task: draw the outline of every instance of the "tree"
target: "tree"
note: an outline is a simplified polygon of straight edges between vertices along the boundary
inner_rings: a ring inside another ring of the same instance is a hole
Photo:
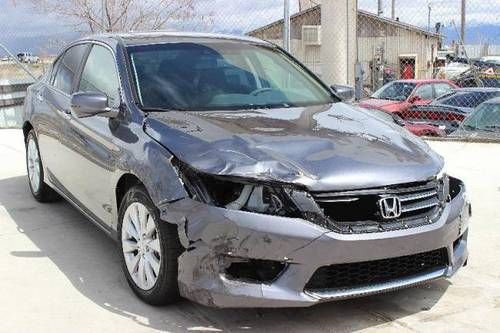
[[[211,14],[205,15],[197,15],[195,6],[198,0],[29,0],[35,10],[43,13],[52,14],[63,17],[82,30],[88,30],[92,32],[106,31],[107,32],[117,32],[147,30],[156,30],[163,29],[172,24],[176,27],[181,26],[185,22],[196,19],[198,23],[207,23],[210,19]]]

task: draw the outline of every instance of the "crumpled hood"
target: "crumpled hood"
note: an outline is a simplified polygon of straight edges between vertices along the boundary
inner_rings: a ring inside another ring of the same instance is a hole
[[[368,188],[426,180],[436,175],[443,165],[441,157],[432,151],[427,144],[400,127],[373,116],[361,109],[342,103],[330,105],[302,108],[259,110],[190,112],[165,112],[149,113],[144,125],[146,133],[167,148],[179,159],[199,171],[211,174],[233,176],[299,184],[305,186],[312,191],[329,191]]]
[[[399,101],[381,99],[368,99],[360,102],[358,106],[368,108],[374,109],[378,109],[382,110],[388,108],[395,107],[401,104],[403,102]]]

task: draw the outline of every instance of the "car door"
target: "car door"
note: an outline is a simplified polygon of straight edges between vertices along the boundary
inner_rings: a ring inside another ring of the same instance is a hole
[[[34,103],[37,117],[36,121],[38,138],[41,157],[44,165],[47,178],[52,184],[65,192],[65,184],[64,180],[66,171],[64,166],[67,147],[66,130],[70,117],[70,95],[73,89],[75,77],[86,50],[87,46],[80,44],[69,48],[57,59],[53,67],[51,76],[45,82],[41,83],[34,97]]]
[[[79,118],[73,115],[69,124],[67,138],[71,143],[66,165],[71,178],[67,186],[81,208],[98,222],[108,226],[112,223],[113,209],[112,205],[114,192],[112,181],[112,176],[115,170],[118,148],[115,144],[113,132],[119,120],[101,116],[95,116],[84,118]],[[114,109],[119,108],[121,102],[119,78],[114,55],[110,49],[103,45],[93,44],[82,68],[79,80],[76,85],[76,91],[83,92],[102,92],[108,96],[109,106]]]

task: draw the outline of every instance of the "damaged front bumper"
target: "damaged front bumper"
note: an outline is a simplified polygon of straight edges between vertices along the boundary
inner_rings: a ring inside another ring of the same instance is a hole
[[[434,223],[413,228],[375,233],[344,234],[331,231],[304,219],[273,216],[214,207],[188,198],[160,206],[161,219],[178,225],[180,239],[186,249],[179,259],[179,288],[182,296],[198,303],[218,307],[305,307],[323,302],[363,296],[399,289],[446,277],[451,277],[466,261],[468,256],[467,245],[468,223],[470,215],[470,205],[467,200],[464,186],[461,182],[459,191],[444,208],[440,217]],[[355,275],[352,279],[360,282],[350,286],[330,269],[338,268]],[[409,268],[414,262],[424,260],[437,264],[427,271],[420,271]],[[385,265],[408,268],[398,276],[397,270],[389,275],[377,269]],[[436,261],[443,256],[441,264]],[[329,286],[328,282],[336,282]]]

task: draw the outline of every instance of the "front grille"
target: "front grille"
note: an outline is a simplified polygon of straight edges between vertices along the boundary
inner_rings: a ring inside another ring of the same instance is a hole
[[[338,192],[319,192],[313,193],[313,197],[322,210],[324,214],[330,221],[329,226],[336,231],[347,233],[373,232],[393,230],[415,227],[435,222],[440,214],[444,197],[442,184],[436,180],[430,182],[388,187],[373,189]],[[382,210],[380,206],[380,200],[388,197],[397,197],[401,204],[400,216],[393,218],[382,217]]]
[[[440,268],[445,268],[448,264],[448,258],[446,248],[407,256],[379,260],[362,262],[341,264],[321,267],[315,272],[307,284],[305,290],[312,291],[355,288],[392,281],[434,271]]]

